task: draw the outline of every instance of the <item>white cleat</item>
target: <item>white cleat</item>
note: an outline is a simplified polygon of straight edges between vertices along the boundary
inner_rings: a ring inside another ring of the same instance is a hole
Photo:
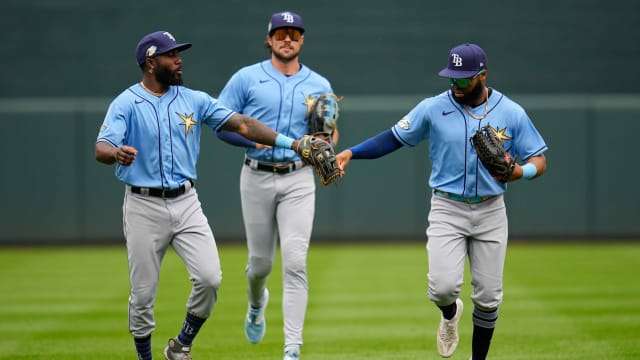
[[[286,350],[284,355],[283,360],[299,360],[300,358],[300,352],[299,348],[292,348],[288,350]]]
[[[447,358],[452,356],[456,349],[459,341],[458,331],[458,324],[463,311],[463,303],[460,299],[456,299],[456,304],[457,308],[456,313],[451,320],[446,320],[441,315],[441,319],[437,335],[437,346],[439,354],[443,357]]]

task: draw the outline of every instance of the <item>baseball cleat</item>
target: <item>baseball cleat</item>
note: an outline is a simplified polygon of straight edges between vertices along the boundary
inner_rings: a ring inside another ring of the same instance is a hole
[[[269,297],[269,293],[265,287],[263,305],[258,308],[254,308],[249,304],[245,321],[245,334],[247,338],[250,343],[256,344],[260,342],[264,336],[266,327],[265,311],[268,303]]]
[[[289,349],[291,350],[286,350],[284,355],[283,360],[299,360],[300,358],[299,349]]]
[[[456,304],[457,308],[456,313],[451,320],[446,320],[442,315],[437,335],[437,346],[439,354],[443,357],[447,358],[452,356],[456,349],[459,341],[458,330],[458,324],[463,311],[463,303],[460,299],[456,299]]]
[[[168,344],[168,345],[164,350],[164,356],[166,360],[192,360],[190,353],[191,346],[185,346],[179,342],[178,338],[170,338]]]

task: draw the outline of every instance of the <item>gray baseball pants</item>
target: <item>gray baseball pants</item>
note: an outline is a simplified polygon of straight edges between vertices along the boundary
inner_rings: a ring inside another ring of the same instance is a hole
[[[302,345],[302,335],[308,300],[307,258],[315,211],[315,180],[312,168],[307,166],[288,174],[278,174],[252,169],[247,166],[242,166],[240,181],[241,199],[248,249],[248,262],[246,268],[246,275],[248,282],[248,300],[254,306],[261,306],[268,276],[271,272],[276,250],[277,239],[280,240],[283,274],[283,291],[282,306],[284,325],[285,345]]]
[[[186,306],[187,312],[201,318],[209,318],[217,298],[217,293],[222,277],[218,252],[213,234],[202,208],[195,188],[191,188],[184,194],[176,198],[168,199],[132,194],[128,185],[124,196],[123,215],[123,225],[128,255],[131,290],[129,300],[129,331],[135,337],[145,337],[155,329],[154,308],[162,260],[170,245],[184,263],[193,284]]]
[[[439,306],[451,305],[459,296],[463,282],[465,262],[468,255],[473,291],[471,298],[474,304],[482,310],[487,311],[497,309],[503,298],[502,284],[503,272],[508,240],[508,221],[503,196],[499,196],[477,204],[470,204],[432,195],[430,212],[428,217],[429,225],[426,232],[429,269],[428,274],[428,297]]]

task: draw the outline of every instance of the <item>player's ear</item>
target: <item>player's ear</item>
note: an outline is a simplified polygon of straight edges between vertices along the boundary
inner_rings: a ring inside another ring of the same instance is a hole
[[[152,58],[147,58],[146,57],[145,62],[141,67],[145,73],[153,73],[154,63],[155,60]]]

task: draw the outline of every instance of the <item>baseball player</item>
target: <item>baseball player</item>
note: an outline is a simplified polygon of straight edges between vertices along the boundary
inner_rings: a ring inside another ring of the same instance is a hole
[[[129,300],[129,330],[133,337],[139,360],[151,360],[151,333],[155,329],[154,307],[161,262],[170,245],[185,264],[193,286],[186,305],[187,312],[182,328],[177,336],[169,340],[163,356],[168,360],[189,359],[192,342],[214,306],[221,281],[221,268],[214,236],[201,207],[195,187],[196,169],[202,126],[236,132],[252,140],[278,147],[297,148],[297,141],[277,133],[257,120],[230,110],[205,93],[181,86],[183,70],[180,52],[191,47],[190,43],[179,44],[169,32],[157,31],[144,36],[136,47],[136,60],[143,74],[142,81],[131,86],[120,94],[110,105],[99,133],[95,148],[96,160],[106,164],[116,163],[116,177],[126,185],[123,208],[123,225],[128,255],[131,290]]]
[[[287,149],[265,148],[228,132],[220,131],[217,136],[232,144],[247,147],[240,177],[241,202],[248,247],[248,262],[246,268],[246,275],[248,283],[248,309],[244,325],[247,339],[255,344],[262,340],[266,327],[265,312],[269,297],[267,281],[272,269],[278,238],[280,242],[283,273],[284,360],[300,359],[300,348],[303,342],[302,335],[308,299],[307,258],[315,210],[315,180],[311,167],[303,165],[296,153]],[[223,89],[219,97],[219,101],[236,112],[258,118],[271,128],[291,137],[298,138],[308,133],[307,117],[315,98],[325,92],[333,92],[330,83],[324,78],[299,62],[299,55],[304,42],[304,26],[301,16],[289,11],[274,13],[270,18],[265,44],[271,54],[269,59],[242,68],[233,75]],[[332,138],[337,142],[337,130]]]
[[[432,166],[429,183],[433,191],[427,229],[428,273],[428,296],[440,309],[442,314],[437,333],[437,350],[443,358],[452,356],[459,341],[457,327],[463,311],[463,302],[459,299],[463,278],[465,259],[468,255],[473,288],[471,299],[474,306],[472,314],[473,327],[472,360],[481,360],[486,358],[498,316],[498,309],[503,298],[502,285],[503,271],[508,235],[507,217],[503,195],[507,184],[495,179],[478,159],[478,155],[469,140],[476,131],[488,124],[505,149],[523,160],[523,165],[517,164],[506,181],[537,178],[546,171],[545,151],[548,147],[523,108],[497,90],[486,86],[488,73],[486,53],[477,45],[468,43],[455,46],[450,50],[447,67],[439,72],[440,76],[449,78],[450,89],[433,97],[424,99],[390,129],[337,154],[338,165],[344,169],[351,159],[369,159],[381,157],[403,146],[413,147],[425,139],[429,140],[429,153]]]

